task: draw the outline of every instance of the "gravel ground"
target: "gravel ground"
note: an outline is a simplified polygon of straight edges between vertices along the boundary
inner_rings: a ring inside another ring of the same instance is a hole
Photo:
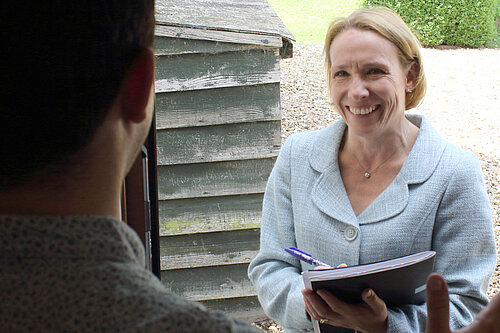
[[[428,91],[423,103],[409,112],[426,115],[438,131],[449,141],[466,150],[473,152],[481,161],[487,191],[491,202],[497,248],[497,264],[495,273],[490,283],[488,293],[490,297],[500,292],[500,123],[500,91],[500,49],[423,49],[422,53],[424,68],[428,82]],[[294,58],[281,60],[281,69],[282,137],[284,141],[291,133],[323,128],[336,120],[340,117],[332,111],[327,101],[327,91],[323,64],[322,45],[294,45]],[[259,324],[262,329],[270,331],[281,331],[280,327],[271,321],[266,321]]]

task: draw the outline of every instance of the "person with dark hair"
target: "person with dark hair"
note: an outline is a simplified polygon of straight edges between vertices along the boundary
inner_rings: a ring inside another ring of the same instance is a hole
[[[153,274],[145,269],[144,249],[136,233],[120,220],[120,197],[123,180],[137,156],[150,128],[152,112],[154,69],[153,54],[154,4],[152,0],[91,0],[75,2],[61,1],[18,2],[2,1],[3,60],[0,123],[0,142],[2,158],[0,165],[0,332],[249,332],[257,329],[218,313],[209,312],[202,306],[171,294]]]
[[[408,304],[389,306],[369,288],[362,293],[363,303],[354,305],[342,302],[331,293],[323,290],[317,293],[305,289],[301,273],[313,267],[283,251],[288,247],[297,247],[323,262],[335,267],[341,264],[351,266],[390,259],[426,250],[436,251],[435,270],[446,278],[450,285],[450,314],[453,330],[465,326],[489,303],[486,293],[489,280],[495,268],[496,254],[491,211],[479,162],[476,156],[449,143],[440,136],[425,116],[405,113],[419,104],[426,93],[426,79],[418,40],[400,17],[388,8],[358,9],[347,17],[334,20],[327,31],[324,50],[330,102],[342,119],[321,130],[291,134],[284,143],[268,181],[263,203],[260,250],[249,266],[249,276],[256,288],[264,311],[291,333],[313,328],[311,318],[329,326],[332,331],[388,332],[392,333],[423,332],[425,328],[426,304]]]

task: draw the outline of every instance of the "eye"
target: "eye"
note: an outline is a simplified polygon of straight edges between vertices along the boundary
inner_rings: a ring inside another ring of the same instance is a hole
[[[370,68],[367,72],[368,75],[376,75],[385,74],[385,71],[379,68]]]
[[[345,77],[349,75],[346,71],[342,70],[341,71],[335,72],[333,76],[335,77],[333,78],[338,78]]]

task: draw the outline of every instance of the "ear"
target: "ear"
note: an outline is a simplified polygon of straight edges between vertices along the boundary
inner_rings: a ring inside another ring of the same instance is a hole
[[[416,61],[412,61],[408,66],[406,73],[406,84],[405,89],[409,89],[412,90],[414,89],[417,82],[418,75],[420,70],[419,65]]]
[[[154,78],[154,56],[152,50],[148,48],[144,48],[135,59],[124,78],[120,93],[121,94],[122,116],[128,120],[137,123],[143,122],[147,115],[146,105],[148,104]]]

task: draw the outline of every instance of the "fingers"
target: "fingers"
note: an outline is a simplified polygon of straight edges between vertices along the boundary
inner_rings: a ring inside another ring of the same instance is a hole
[[[372,290],[368,289],[362,293],[362,297],[365,303],[355,304],[349,304],[342,301],[331,293],[325,290],[318,290],[317,293],[330,308],[331,314],[324,316],[320,311],[320,316],[328,319],[328,324],[335,326],[343,327],[365,332],[387,332],[387,320],[388,314],[386,305]]]
[[[308,312],[312,319],[318,320],[322,318],[320,314],[318,313],[317,308],[319,307],[318,303],[324,303],[312,290],[304,289],[303,288],[302,292],[306,309],[307,313]]]
[[[311,308],[311,306],[307,298],[304,297],[304,299],[305,307],[306,311],[312,319],[316,319],[317,316]]]
[[[304,299],[306,310],[308,312],[312,319],[318,320],[326,318],[330,320],[335,320],[339,315],[320,297],[316,293],[311,290],[303,289],[302,292]],[[326,292],[327,293],[331,295],[330,293]]]
[[[335,309],[336,312],[341,312],[339,313],[350,311],[350,305],[341,301],[331,293],[330,292],[326,290],[321,289],[317,291],[317,293],[330,309]]]
[[[363,291],[362,295],[361,295],[364,302],[371,308],[373,312],[378,318],[383,319],[387,318],[388,314],[387,311],[387,307],[384,301],[377,296],[375,292],[371,289],[367,289]]]
[[[445,280],[439,274],[432,274],[427,281],[426,295],[427,297],[427,308],[428,316],[426,328],[426,333],[450,333],[449,322],[449,298],[447,285]],[[484,310],[476,317],[471,325],[459,331],[461,333],[472,333],[495,332],[500,332],[500,307],[500,296],[496,296]]]
[[[476,317],[471,325],[458,332],[462,333],[467,333],[500,332],[500,295],[496,295],[491,301],[487,307],[480,313]]]
[[[314,270],[323,270],[332,269],[332,267],[330,266],[320,265],[322,266],[317,266],[312,269]],[[344,268],[349,267],[344,263],[342,264],[341,264],[334,268]]]
[[[325,270],[332,269],[332,267],[331,266],[321,265],[322,266],[317,266],[312,269],[314,270]]]
[[[447,284],[443,277],[437,274],[431,274],[427,280],[426,294],[427,312],[428,317],[426,327],[426,333],[445,333],[450,332],[449,323],[449,298]]]

